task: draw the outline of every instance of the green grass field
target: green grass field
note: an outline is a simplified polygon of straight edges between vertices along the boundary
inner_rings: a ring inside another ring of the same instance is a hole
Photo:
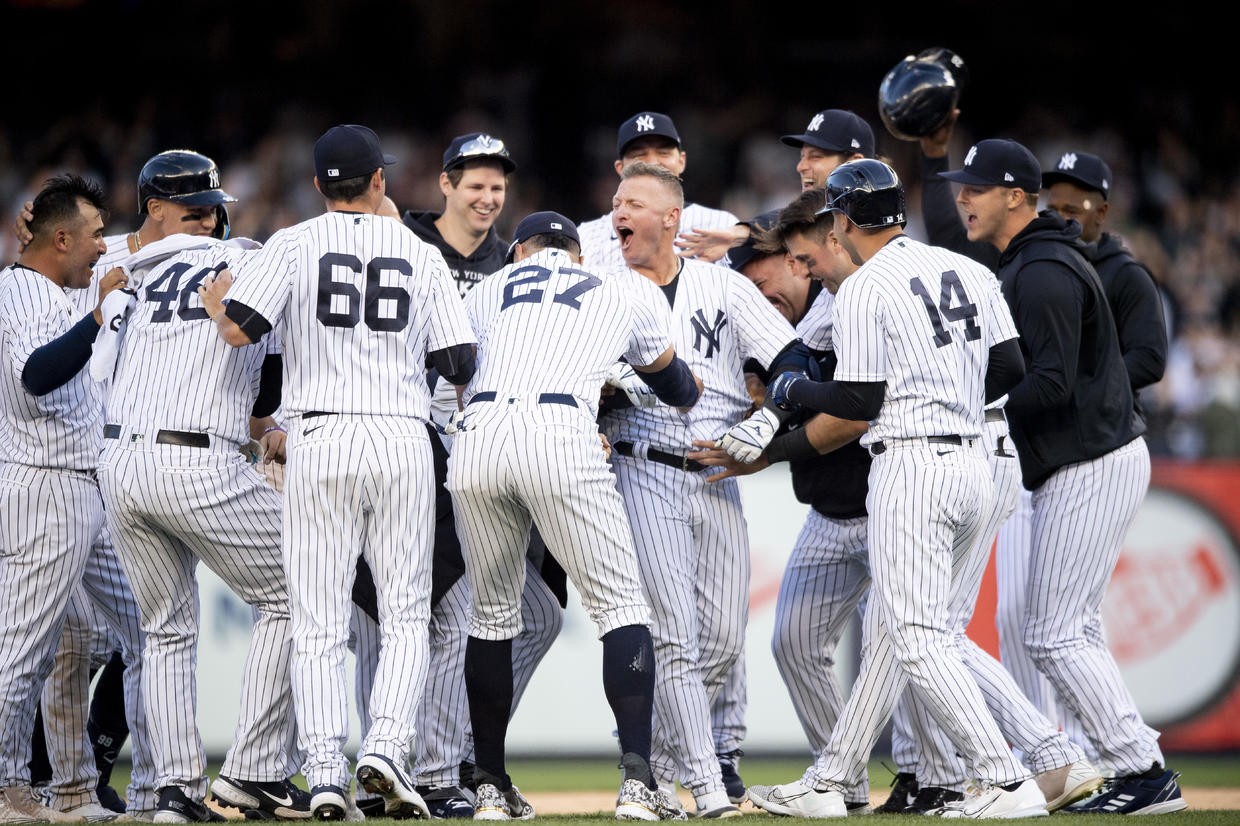
[[[587,755],[569,758],[515,757],[509,760],[509,773],[525,793],[613,790],[618,784],[618,771],[614,762],[606,757]],[[1182,773],[1181,782],[1185,787],[1209,789],[1235,789],[1240,795],[1240,754],[1218,756],[1168,756],[1168,764]],[[741,763],[741,772],[747,783],[768,784],[786,782],[800,776],[807,764],[800,758],[746,756]],[[1158,821],[1187,826],[1235,826],[1240,823],[1240,809],[1190,810],[1166,816]],[[539,815],[537,819],[570,826],[614,822],[611,816]],[[891,765],[889,761],[878,760],[870,764],[869,771],[872,789],[884,791],[891,783],[892,773],[884,764]],[[118,764],[112,784],[122,792],[128,780],[128,764]],[[909,822],[906,815],[873,815],[866,822],[877,826],[885,822]],[[1119,823],[1123,815],[1096,815],[1089,818],[1091,824]],[[748,819],[771,818],[746,806],[744,810]],[[218,765],[213,764],[209,771],[213,777],[218,771]],[[1057,814],[1057,818],[1071,818],[1073,815]],[[783,822],[793,822],[799,819],[779,819]]]

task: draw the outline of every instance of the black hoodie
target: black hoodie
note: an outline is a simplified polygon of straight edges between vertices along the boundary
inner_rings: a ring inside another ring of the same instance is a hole
[[[421,239],[434,245],[441,251],[463,298],[480,280],[505,266],[508,244],[501,239],[493,226],[489,230],[487,235],[472,255],[464,256],[449,244],[440,233],[434,222],[442,214],[428,211],[417,212],[405,211],[402,222]]]
[[[1026,377],[1010,392],[1006,407],[1012,436],[1018,448],[1025,488],[1033,491],[1064,465],[1095,459],[1132,441],[1144,432],[1145,424],[1135,413],[1131,385],[1122,357],[1114,319],[1100,278],[1084,256],[1085,246],[1079,241],[1080,225],[1045,210],[1014,237],[1000,257],[998,276],[1020,334],[1020,346],[1026,362]]]

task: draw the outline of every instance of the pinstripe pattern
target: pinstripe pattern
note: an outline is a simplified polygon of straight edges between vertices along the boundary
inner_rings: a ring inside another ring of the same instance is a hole
[[[833,340],[835,301],[835,295],[823,288],[796,327],[797,334],[808,347],[817,351],[833,350]]]
[[[613,457],[613,465],[637,546],[643,581],[654,610],[653,634],[658,672],[655,697],[656,725],[652,764],[661,781],[677,779],[698,798],[723,791],[712,731],[712,709],[742,648],[748,607],[749,545],[738,491],[730,480],[708,486],[704,476],[644,460]],[[612,442],[629,441],[676,453],[687,451],[693,439],[715,439],[743,417],[752,403],[745,388],[743,364],[748,357],[767,365],[796,336],[792,328],[747,278],[731,270],[692,260],[683,261],[672,306],[672,339],[677,352],[704,383],[703,396],[687,415],[666,406],[618,411],[603,417],[603,428]],[[632,270],[622,270],[617,277],[646,280]]]
[[[946,434],[980,437],[983,422],[984,382],[989,347],[1018,335],[994,274],[977,263],[943,249],[925,245],[903,236],[888,244],[841,285],[836,297],[836,349],[840,359],[835,375],[837,381],[888,382],[883,408],[861,441],[864,446],[880,440]],[[960,346],[965,337],[964,323],[951,323],[953,346],[937,346],[927,310],[910,289],[910,276],[921,284],[920,289],[936,299],[940,294],[941,273],[954,272],[977,311],[974,321],[981,329],[974,346]],[[839,347],[840,328],[846,328],[857,346]]]
[[[32,729],[40,690],[52,668],[55,648],[59,639],[70,594],[80,581],[91,546],[103,525],[103,506],[93,474],[70,470],[35,468],[7,461],[0,465],[0,606],[0,786],[28,785]],[[29,518],[31,514],[40,514],[38,521]]]
[[[962,257],[900,236],[892,239],[841,285],[837,295],[834,337],[838,358],[836,380],[887,382],[882,409],[861,442],[884,441],[887,450],[873,455],[867,499],[869,549],[873,586],[866,606],[861,671],[827,746],[804,777],[815,786],[827,781],[851,786],[863,777],[869,752],[908,683],[969,764],[969,775],[985,782],[1006,784],[1029,777],[1029,772],[1015,760],[957,646],[963,611],[977,589],[968,564],[1003,515],[980,440],[969,438],[982,434],[984,382],[990,345],[1016,337],[1013,321],[992,273]],[[941,295],[954,307],[973,309],[944,325],[943,311],[918,294]],[[931,444],[915,436],[964,435],[963,445]],[[949,275],[956,285],[948,296]]]
[[[1124,537],[1150,484],[1150,459],[1145,440],[1139,436],[1127,444],[1096,459],[1061,467],[1032,494],[1031,551],[1023,640],[1036,666],[1048,677],[1061,703],[1078,719],[1102,761],[1119,775],[1137,774],[1165,761],[1157,742],[1158,733],[1144,723],[1104,638],[1100,607]]]
[[[207,792],[206,760],[195,720],[197,686],[194,678],[199,619],[196,568],[201,560],[257,613],[243,678],[237,728],[221,771],[231,777],[260,780],[284,779],[297,771],[292,753],[288,596],[279,559],[280,527],[279,495],[255,474],[240,453],[227,447],[201,449],[122,440],[107,440],[100,469],[109,525],[131,577],[146,633],[142,688],[147,705],[157,772],[155,786],[180,785],[195,799],[202,800]]]
[[[291,417],[312,410],[352,414],[428,416],[429,392],[424,379],[426,352],[472,341],[455,286],[440,251],[419,239],[403,224],[372,215],[331,212],[275,233],[265,246],[240,265],[228,297],[255,310],[275,326],[282,324],[285,380],[282,406]],[[394,324],[407,300],[408,322],[395,333],[376,331],[364,321],[366,311],[373,313],[373,325]],[[349,327],[343,320],[355,313],[359,321]],[[331,323],[319,322],[320,305]]]
[[[584,263],[589,270],[601,273],[627,268],[620,250],[618,238],[615,233],[610,213],[577,225]],[[686,203],[682,211],[679,232],[684,233],[694,229],[714,230],[719,229],[729,229],[739,222],[738,218],[730,212],[706,207],[696,203]]]
[[[772,645],[775,661],[814,756],[825,748],[845,699],[834,670],[836,648],[855,609],[868,590],[870,582],[866,518],[829,519],[811,508],[789,557],[777,597]],[[862,799],[849,794],[848,800]]]

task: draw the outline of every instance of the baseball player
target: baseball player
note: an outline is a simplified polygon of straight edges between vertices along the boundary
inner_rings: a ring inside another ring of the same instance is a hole
[[[751,801],[770,812],[818,817],[845,816],[843,791],[860,778],[873,745],[905,686],[911,681],[963,753],[981,784],[944,812],[953,817],[1045,815],[1046,800],[1028,771],[1012,755],[953,639],[947,604],[959,589],[959,571],[975,548],[994,491],[980,443],[984,402],[998,398],[1020,375],[1015,329],[992,276],[983,268],[949,252],[925,246],[904,236],[904,192],[895,171],[880,161],[864,159],[840,165],[828,178],[826,212],[833,215],[835,236],[861,267],[840,284],[836,298],[834,338],[838,360],[834,381],[816,383],[790,371],[776,375],[768,391],[776,405],[798,404],[841,418],[871,422],[861,440],[872,456],[867,502],[872,588],[866,609],[861,671],[825,750],[800,780],[779,786],[750,788]]]
[[[829,109],[815,113],[802,134],[784,135],[779,139],[782,143],[800,150],[795,170],[798,176],[801,190],[822,189],[830,172],[839,165],[850,160],[875,156],[875,141],[872,129],[862,118],[849,110]],[[713,261],[718,260],[734,248],[752,237],[751,226],[743,221],[725,229],[691,231],[682,235],[680,246],[683,253]]]
[[[444,485],[452,436],[441,432],[459,407],[456,389],[431,369],[428,378],[432,392],[430,434],[436,478],[436,511],[429,634],[432,641],[427,682],[419,712],[413,780],[434,818],[471,817],[472,738],[464,684],[464,656],[467,631],[469,596],[450,495]],[[444,152],[439,184],[445,200],[442,212],[405,212],[404,223],[422,240],[440,249],[461,294],[465,295],[481,278],[505,266],[509,246],[499,237],[494,225],[502,211],[509,177],[517,168],[503,139],[483,133],[470,133],[455,137]],[[519,699],[539,663],[561,631],[567,596],[565,575],[535,532],[530,541],[530,570],[522,600],[523,630],[514,643],[515,696]],[[377,624],[363,612],[355,611],[352,619],[358,691],[369,691],[379,653]],[[380,813],[383,800],[358,800],[363,812]],[[363,712],[362,730],[370,724]]]
[[[234,347],[256,342],[280,324],[285,380],[281,407],[290,419],[284,494],[283,548],[293,619],[293,685],[300,744],[307,757],[302,771],[311,785],[313,817],[342,820],[350,810],[348,763],[341,749],[348,736],[343,670],[353,581],[359,553],[373,574],[383,643],[368,709],[371,721],[356,766],[357,782],[370,793],[383,795],[388,817],[430,816],[405,769],[415,734],[415,713],[426,679],[434,504],[432,460],[428,433],[429,393],[424,377],[428,356],[445,381],[464,386],[474,373],[473,335],[442,255],[397,222],[376,215],[386,191],[385,167],[396,160],[382,152],[376,133],[363,125],[345,124],[329,128],[314,145],[315,183],[330,211],[277,233],[239,271],[225,310],[215,314],[220,335]]]
[[[103,506],[95,476],[102,410],[97,390],[83,370],[101,320],[99,306],[81,316],[65,291],[89,287],[94,265],[104,253],[105,196],[98,186],[72,174],[51,178],[35,198],[28,227],[32,236],[17,262],[0,273],[0,354],[6,366],[0,384],[0,469],[5,481],[0,501],[0,627],[0,637],[13,643],[0,647],[0,822],[83,822],[83,814],[57,811],[35,798],[29,777],[31,738],[39,692],[51,669],[71,593],[81,582],[94,543],[103,527]],[[115,273],[99,281],[100,301],[126,282],[122,273]],[[86,802],[98,809],[93,776],[85,791]]]
[[[968,151],[962,168],[939,175],[962,185],[957,197],[970,241],[987,241],[1000,251],[999,279],[1018,326],[1028,374],[1010,393],[1006,408],[1020,459],[1024,487],[1031,491],[1030,562],[1022,640],[1035,664],[1049,679],[1059,699],[1080,722],[1100,760],[1116,772],[1097,795],[1069,808],[1074,811],[1157,814],[1185,809],[1176,773],[1166,768],[1155,731],[1145,725],[1102,635],[1101,603],[1123,539],[1149,486],[1150,462],[1112,314],[1103,285],[1080,249],[1080,225],[1051,212],[1037,213],[1037,192],[1042,186],[1041,166],[1029,150],[1013,140],[994,139],[978,142]],[[1066,580],[1061,573],[1070,567],[1075,574]]]
[[[598,389],[613,366],[622,356],[665,403],[684,412],[697,401],[700,392],[685,362],[676,357],[669,335],[670,320],[665,302],[650,282],[633,273],[603,279],[582,268],[576,226],[557,212],[539,212],[526,217],[517,227],[512,248],[513,263],[482,282],[466,298],[466,307],[479,341],[478,370],[466,394],[467,404],[449,462],[448,486],[454,499],[473,594],[465,670],[477,757],[475,820],[529,819],[534,813],[506,772],[503,746],[513,698],[511,642],[521,628],[520,602],[527,537],[533,522],[576,586],[603,642],[603,688],[615,715],[624,772],[615,814],[621,820],[684,819],[684,812],[656,786],[649,764],[656,661],[650,630],[650,612],[639,577],[631,530],[597,433]]]
[[[632,116],[621,124],[618,130],[615,169],[619,176],[630,163],[641,162],[657,164],[682,177],[687,165],[687,155],[672,119],[664,113],[644,111]],[[620,250],[620,244],[610,214],[580,224],[584,258],[587,265],[599,270],[608,270],[626,265]],[[682,210],[679,234],[687,236],[705,231],[729,229],[738,223],[737,217],[730,212],[710,208],[688,201]]]
[[[798,343],[794,330],[748,280],[731,269],[679,257],[674,246],[683,196],[678,176],[662,166],[638,162],[624,167],[611,214],[626,264],[660,287],[672,309],[673,344],[705,386],[703,401],[686,415],[664,405],[608,411],[601,424],[614,450],[612,462],[636,540],[642,578],[653,607],[657,665],[655,771],[662,785],[677,778],[694,796],[700,814],[718,817],[738,813],[724,788],[711,725],[711,707],[742,647],[748,603],[749,558],[747,534],[738,488],[732,480],[709,486],[704,467],[684,457],[695,439],[716,438],[749,412],[751,402],[744,379],[744,363],[753,357],[765,371]]]

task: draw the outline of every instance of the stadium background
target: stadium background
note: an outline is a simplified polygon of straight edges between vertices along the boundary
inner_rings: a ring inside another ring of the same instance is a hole
[[[1207,473],[1221,494],[1208,528],[1174,517],[1168,541],[1183,548],[1151,548],[1142,558],[1187,560],[1174,579],[1151,567],[1123,592],[1122,617],[1168,650],[1221,662],[1195,711],[1166,710],[1173,725],[1208,712],[1218,723],[1180,743],[1193,749],[1240,745],[1236,681],[1238,584],[1234,503],[1240,453],[1240,192],[1237,188],[1240,108],[1227,68],[1223,27],[1170,8],[1151,19],[1122,21],[1107,4],[1064,9],[960,2],[860,8],[729,0],[711,3],[407,2],[152,2],[148,0],[0,0],[0,32],[5,33],[9,104],[0,123],[0,261],[15,258],[10,228],[15,210],[51,174],[70,169],[98,177],[113,194],[112,232],[136,228],[135,176],[145,158],[162,149],[189,146],[219,161],[226,189],[242,198],[232,211],[234,233],[257,238],[322,210],[310,181],[312,141],[331,123],[362,122],[374,127],[401,163],[390,170],[390,193],[402,208],[437,209],[440,154],[453,135],[481,129],[504,137],[519,165],[499,227],[504,235],[530,210],[552,208],[584,221],[605,211],[616,181],[612,168],[616,124],[637,110],[654,109],[673,116],[689,154],[686,187],[689,198],[746,216],[786,203],[796,192],[795,151],[777,142],[779,134],[799,132],[820,108],[849,108],[871,121],[880,148],[906,179],[918,234],[916,144],[896,142],[881,126],[874,100],[885,70],[905,55],[933,45],[956,50],[969,66],[954,160],[977,138],[1007,135],[1028,144],[1045,164],[1066,147],[1088,148],[1109,159],[1117,178],[1109,223],[1152,268],[1167,297],[1173,342],[1166,379],[1143,396],[1151,413],[1150,443],[1164,477],[1190,485]],[[751,719],[757,744],[785,745],[798,734],[769,662],[760,610],[750,634],[751,673],[776,681],[759,689]],[[763,500],[792,509],[779,528],[751,518],[755,554],[776,576],[798,518],[785,478],[758,482]],[[584,685],[597,683],[591,635],[572,622],[540,676],[579,671]],[[229,661],[248,619],[219,594],[219,614],[204,633],[204,663]],[[540,696],[569,732],[606,731],[576,722],[556,704],[571,687],[536,680],[526,703]],[[230,692],[202,692],[225,703],[203,729],[228,741]],[[571,747],[535,726],[523,733],[520,713],[514,731],[523,746]],[[1168,608],[1203,593],[1213,610],[1186,614]],[[1179,603],[1150,585],[1174,581]],[[1149,660],[1142,670],[1169,673],[1166,660]],[[755,597],[772,596],[769,578],[755,584]],[[1154,682],[1153,698],[1182,689]],[[228,671],[204,669],[224,689]],[[217,599],[209,579],[204,604]]]

